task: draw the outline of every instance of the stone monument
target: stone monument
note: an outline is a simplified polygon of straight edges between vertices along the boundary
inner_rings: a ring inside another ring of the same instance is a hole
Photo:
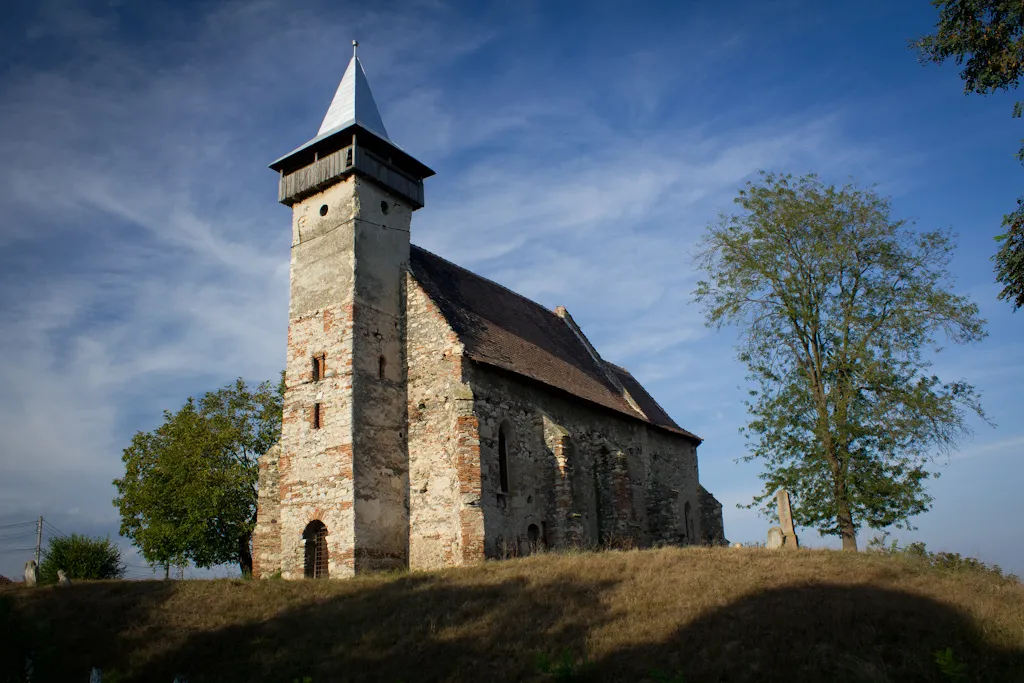
[[[24,575],[25,585],[28,587],[32,587],[36,586],[38,579],[38,566],[35,560],[33,559],[25,563]]]
[[[785,489],[780,489],[777,494],[777,502],[781,533],[782,533],[782,547],[791,548],[795,548],[799,547],[797,537],[793,523],[789,494]]]

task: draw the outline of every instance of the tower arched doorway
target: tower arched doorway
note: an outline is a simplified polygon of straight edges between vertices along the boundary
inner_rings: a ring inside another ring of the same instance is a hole
[[[321,520],[313,520],[306,527],[302,536],[305,542],[304,547],[304,577],[309,578],[328,578],[329,572],[328,566],[329,554],[327,541],[328,529]]]

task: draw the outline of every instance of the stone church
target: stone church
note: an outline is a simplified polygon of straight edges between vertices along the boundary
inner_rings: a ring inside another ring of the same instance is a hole
[[[364,571],[400,568],[434,569],[569,547],[648,547],[660,544],[720,543],[724,539],[721,506],[699,483],[696,451],[701,439],[678,425],[627,370],[603,359],[564,307],[551,310],[410,243],[412,213],[425,205],[423,180],[434,172],[390,140],[372,95],[355,51],[316,137],[270,165],[279,175],[279,201],[292,208],[290,299],[283,425],[280,443],[260,459],[258,524],[253,539],[255,576],[297,578],[349,577]]]

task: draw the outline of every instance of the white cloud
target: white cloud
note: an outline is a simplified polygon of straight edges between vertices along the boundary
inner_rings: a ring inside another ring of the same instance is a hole
[[[442,3],[416,3],[404,12],[259,1],[220,3],[206,15],[168,18],[167,35],[137,44],[120,40],[118,23],[106,12],[56,22],[62,3],[48,3],[29,30],[31,42],[72,35],[81,41],[79,59],[47,68],[31,61],[2,75],[0,199],[0,433],[5,434],[5,457],[0,463],[0,523],[52,512],[98,533],[117,529],[110,480],[121,472],[120,453],[134,430],[153,428],[162,410],[240,375],[256,380],[273,377],[283,364],[287,307],[289,212],[275,204],[276,178],[264,164],[314,133],[349,56],[348,38],[355,37],[389,132],[398,143],[439,171],[427,184],[427,206],[414,217],[413,241],[545,304],[566,305],[604,356],[629,368],[682,425],[712,439],[702,447],[702,475],[724,501],[738,499],[755,471],[730,464],[743,448],[734,431],[742,419],[742,370],[733,360],[729,335],[707,332],[690,298],[696,275],[687,252],[700,232],[757,168],[819,172],[840,183],[851,173],[901,188],[903,171],[920,159],[848,136],[848,112],[831,111],[827,102],[798,111],[719,112],[716,117],[678,107],[679,97],[697,89],[752,35],[747,28],[704,21],[689,27],[688,40],[623,47],[625,58],[598,55],[590,72],[551,59],[551,45],[521,51],[481,82],[458,68],[505,35],[512,20],[474,20]],[[690,59],[689,69],[657,70],[660,54]],[[727,511],[727,524],[754,525],[749,514]]]

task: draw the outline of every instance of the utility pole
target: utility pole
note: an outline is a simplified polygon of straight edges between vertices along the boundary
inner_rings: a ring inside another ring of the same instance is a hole
[[[42,536],[43,520],[42,514],[38,517],[37,528],[37,535],[35,553],[35,562],[38,567],[40,560]]]

